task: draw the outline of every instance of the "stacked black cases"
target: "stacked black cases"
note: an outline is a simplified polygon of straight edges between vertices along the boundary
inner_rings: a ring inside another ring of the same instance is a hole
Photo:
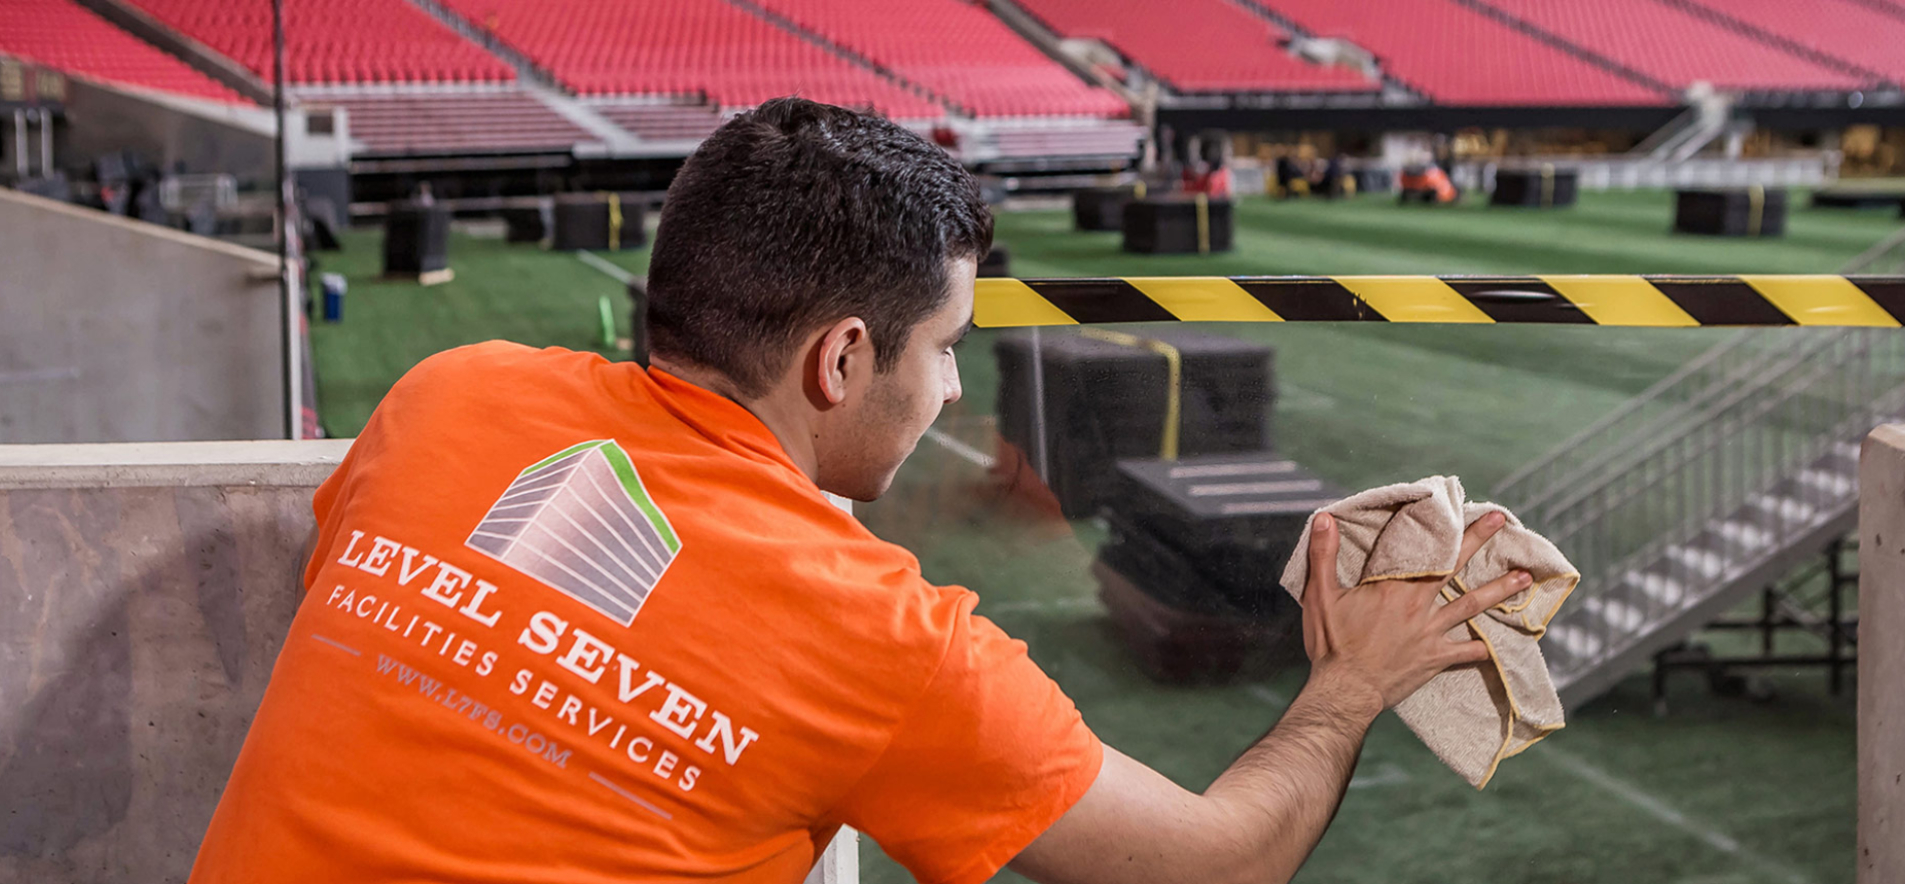
[[[1905,192],[1889,189],[1863,188],[1849,188],[1828,188],[1814,191],[1811,198],[1811,206],[1818,208],[1878,209],[1898,207],[1905,203]]]
[[[1123,229],[1123,214],[1125,205],[1135,198],[1135,188],[1131,186],[1082,188],[1073,191],[1073,209],[1075,229],[1081,231],[1118,231]]]
[[[547,202],[535,206],[506,208],[501,211],[506,228],[506,241],[510,243],[539,243],[550,235],[550,217],[553,208]]]
[[[1578,171],[1574,169],[1543,166],[1531,169],[1502,169],[1497,172],[1490,203],[1495,206],[1542,208],[1556,208],[1576,205],[1578,193]]]
[[[1228,252],[1233,246],[1233,214],[1231,201],[1178,194],[1132,201],[1125,206],[1122,221],[1124,252],[1167,254]]]
[[[440,205],[406,202],[392,205],[386,219],[384,250],[384,275],[417,278],[440,272],[447,268],[448,237],[451,217],[449,209]]]
[[[631,194],[585,193],[557,194],[554,201],[553,216],[552,249],[562,251],[589,250],[633,249],[645,246],[644,208]]]
[[[1784,233],[1788,193],[1784,189],[1753,187],[1716,190],[1678,190],[1674,231],[1710,235],[1775,237]]]
[[[994,244],[984,258],[979,262],[976,275],[981,278],[996,278],[1011,277],[1009,250],[1004,245]]]
[[[1341,493],[1296,464],[1269,452],[1179,459],[1122,460],[1117,468],[1122,483],[1106,514],[1113,536],[1099,551],[1098,568],[1103,595],[1138,659],[1157,677],[1174,681],[1223,680],[1241,673],[1254,659],[1293,657],[1301,651],[1291,645],[1300,625],[1300,608],[1277,583],[1311,512],[1341,498]],[[1195,653],[1189,632],[1216,640],[1204,653]]]
[[[1047,331],[1040,334],[1041,373],[1034,373],[1032,333],[1003,335],[995,346],[1000,374],[998,407],[1001,434],[1025,453],[1056,496],[1066,517],[1092,516],[1117,487],[1116,460],[1162,455],[1169,390],[1167,357],[1146,347],[1102,340],[1079,333]],[[1183,456],[1260,451],[1269,445],[1268,419],[1274,399],[1273,352],[1262,344],[1174,329],[1146,333],[1176,349],[1180,360],[1178,453]],[[1042,414],[1033,388],[1043,383]]]

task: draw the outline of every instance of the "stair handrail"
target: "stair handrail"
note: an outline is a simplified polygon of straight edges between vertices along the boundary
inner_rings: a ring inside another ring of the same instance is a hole
[[[1851,338],[1853,330],[1835,330],[1824,335],[1808,336],[1807,345],[1789,350],[1771,350],[1767,359],[1749,365],[1756,371],[1750,380],[1743,372],[1730,372],[1701,390],[1701,398],[1690,400],[1653,423],[1679,423],[1677,431],[1639,434],[1644,441],[1636,447],[1610,446],[1567,480],[1557,480],[1551,492],[1522,507],[1523,516],[1545,524],[1556,520],[1573,505],[1628,472],[1645,468],[1648,458],[1683,441],[1693,433],[1701,431],[1728,407],[1765,394],[1766,390],[1779,384],[1795,366],[1823,368],[1843,362],[1819,362],[1817,354]]]

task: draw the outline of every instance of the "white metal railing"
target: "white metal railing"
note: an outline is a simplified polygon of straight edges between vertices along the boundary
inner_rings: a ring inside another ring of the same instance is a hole
[[[1618,156],[1575,157],[1571,156],[1534,157],[1456,164],[1451,177],[1462,189],[1492,191],[1497,170],[1504,168],[1538,167],[1547,164],[1574,169],[1578,174],[1578,186],[1584,190],[1764,186],[1787,187],[1820,187],[1837,179],[1841,155],[1833,150],[1794,156],[1758,159],[1693,159],[1674,161]]]
[[[1679,546],[1689,545],[1721,520],[1865,434],[1872,426],[1905,413],[1905,336],[1895,329],[1765,329],[1739,332],[1497,486],[1493,495],[1561,547],[1583,574],[1576,605],[1593,607]],[[1715,585],[1668,593],[1621,593],[1622,617],[1578,618],[1592,633],[1581,645],[1611,651],[1685,609],[1694,596],[1716,591],[1727,569],[1705,574]],[[1793,510],[1823,513],[1843,503],[1842,477],[1822,485],[1787,488]],[[1793,541],[1775,530],[1759,540],[1770,547]],[[1770,525],[1795,525],[1783,514]]]

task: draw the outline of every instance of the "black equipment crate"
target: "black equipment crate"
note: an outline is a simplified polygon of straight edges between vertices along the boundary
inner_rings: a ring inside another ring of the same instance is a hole
[[[1531,169],[1500,169],[1495,176],[1495,188],[1491,195],[1490,205],[1541,208],[1557,208],[1575,205],[1577,201],[1579,175],[1576,169],[1563,167],[1543,166]]]
[[[506,228],[506,243],[540,243],[550,235],[552,208],[550,203],[544,202],[535,206],[516,206],[503,209],[501,214]]]
[[[994,244],[978,265],[976,275],[981,278],[997,278],[1010,277],[1010,254],[1006,245]]]
[[[643,205],[631,194],[586,193],[557,194],[554,200],[551,249],[562,251],[587,250],[634,249],[646,246]]]
[[[1036,438],[1040,426],[1035,409],[1032,333],[1003,334],[994,346],[999,365],[998,409],[1001,435],[1044,470],[1043,477],[1069,518],[1093,515],[1118,485],[1116,460],[1161,455],[1168,398],[1168,367],[1166,357],[1143,347],[1101,340],[1076,333],[1045,331],[1039,336],[1042,352],[1044,439]],[[1275,395],[1272,349],[1262,344],[1195,332],[1174,330],[1150,336],[1177,349],[1181,362],[1178,454],[1182,456],[1260,451],[1270,444],[1268,421]]]
[[[1251,454],[1207,456],[1171,461],[1149,459],[1120,461],[1118,467],[1121,483],[1107,507],[1109,520],[1157,540],[1193,559],[1202,573],[1236,605],[1250,610],[1263,586],[1274,586],[1297,544],[1310,513],[1342,498],[1340,491],[1287,459],[1268,451]]]
[[[390,276],[418,277],[443,271],[447,266],[448,237],[451,217],[449,209],[442,205],[405,202],[392,205],[386,218],[384,252],[384,275]]]
[[[1267,556],[1258,557],[1247,572],[1235,566],[1245,558],[1241,553],[1220,565],[1176,545],[1143,526],[1129,521],[1114,511],[1105,517],[1112,536],[1099,550],[1099,560],[1130,579],[1149,596],[1180,611],[1260,622],[1283,616],[1298,605],[1277,583],[1288,554],[1273,561]]]
[[[1899,207],[1905,208],[1905,191],[1890,189],[1848,188],[1828,188],[1814,191],[1811,197],[1811,205],[1816,208],[1875,209]]]
[[[1132,186],[1078,188],[1072,194],[1075,229],[1081,231],[1119,231],[1123,229],[1123,214],[1125,205],[1136,198],[1136,188]]]
[[[1712,235],[1776,237],[1784,234],[1788,191],[1778,188],[1747,187],[1718,190],[1678,190],[1674,231],[1679,232]]]
[[[1194,195],[1178,194],[1130,201],[1124,208],[1122,218],[1123,250],[1128,252],[1174,254],[1186,253],[1225,252],[1232,248],[1233,230],[1232,202],[1221,199],[1199,199]]]
[[[1266,574],[1263,584],[1242,590],[1226,586],[1204,573],[1195,559],[1143,530],[1111,518],[1112,538],[1102,547],[1092,569],[1100,585],[1100,597],[1140,666],[1155,679],[1176,683],[1224,682],[1302,657],[1300,606],[1276,583],[1276,574]]]

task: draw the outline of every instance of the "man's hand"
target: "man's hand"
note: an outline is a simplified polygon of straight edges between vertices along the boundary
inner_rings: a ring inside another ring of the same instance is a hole
[[[1304,644],[1312,663],[1312,680],[1381,700],[1378,709],[1394,707],[1447,667],[1487,659],[1487,645],[1473,638],[1450,639],[1449,632],[1531,585],[1531,575],[1517,570],[1442,605],[1437,603],[1448,578],[1386,581],[1345,589],[1338,585],[1336,563],[1340,534],[1328,513],[1315,517],[1309,551],[1309,572],[1303,595]],[[1466,531],[1454,571],[1459,573],[1476,551],[1506,523],[1499,513],[1490,513]]]
[[[1318,842],[1341,801],[1369,725],[1382,709],[1401,701],[1446,667],[1485,658],[1486,648],[1480,641],[1448,637],[1452,629],[1526,587],[1526,575],[1513,573],[1440,606],[1435,601],[1446,579],[1390,581],[1343,589],[1335,581],[1339,534],[1332,518],[1318,516],[1310,546],[1309,577],[1303,598],[1305,644],[1313,663],[1309,682],[1268,735],[1249,749],[1200,796],[1185,790],[1146,766],[1107,747],[1104,767],[1087,795],[1011,863],[1015,871],[1047,884],[1112,884],[1176,879],[1213,884],[1280,884],[1289,880]],[[1492,515],[1466,531],[1456,571],[1504,524]]]

